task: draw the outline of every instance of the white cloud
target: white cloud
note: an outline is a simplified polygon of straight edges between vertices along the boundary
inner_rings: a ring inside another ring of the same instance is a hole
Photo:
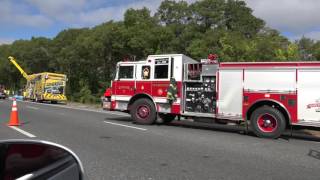
[[[11,1],[5,0],[1,1],[0,2],[0,24],[8,26],[15,25],[21,26],[36,27],[47,27],[49,26],[53,23],[50,19],[43,15],[39,14],[33,14],[29,12],[27,7],[21,4],[15,4]]]
[[[44,16],[40,15],[34,15],[20,14],[16,14],[6,20],[10,23],[13,23],[17,25],[23,25],[33,27],[47,27],[51,25],[52,23],[52,21],[48,18]]]
[[[140,8],[145,7],[150,8],[151,12],[155,12],[159,6],[162,0],[141,0],[131,3],[127,4],[123,4],[116,6],[112,6],[112,4],[104,3],[105,7],[98,7],[91,9],[87,7],[94,7],[100,4],[103,4],[104,0],[95,0],[91,1],[87,0],[75,0],[71,1],[65,0],[26,0],[29,4],[37,8],[40,12],[48,17],[57,21],[72,25],[73,26],[75,25],[79,27],[96,25],[106,21],[113,20],[119,20],[123,19],[123,15],[128,8]]]
[[[56,15],[60,15],[56,13],[64,13],[68,11],[78,11],[82,9],[86,4],[86,0],[43,0],[27,0],[30,4],[36,6],[43,14],[47,14],[52,16]]]
[[[40,12],[42,14],[46,16],[59,22],[63,22],[68,23],[76,21],[77,17],[77,15],[81,13],[85,8],[86,7],[86,3],[90,3],[91,2],[86,2],[86,0],[27,0],[28,3],[32,6],[37,8]]]
[[[306,33],[300,34],[298,34],[296,35],[289,39],[293,40],[297,40],[304,36],[304,37],[316,40],[320,40],[320,31],[311,31]]]
[[[156,12],[162,0],[139,0],[129,3],[118,3],[115,5],[109,0],[22,0],[0,0],[0,25],[13,25],[33,27],[50,27],[55,24],[71,27],[83,27],[92,26],[111,20],[122,20],[125,12],[128,8],[139,8],[146,7],[150,9],[152,13]],[[290,38],[295,37],[299,37],[303,35],[318,39],[320,39],[318,35],[320,31],[315,31],[320,29],[320,16],[318,11],[320,10],[320,0],[245,0],[249,6],[254,10],[254,15],[261,18],[266,21],[267,26],[292,35]],[[189,3],[195,2],[197,0],[185,0]]]
[[[39,0],[28,0],[29,3],[37,7],[39,10],[41,12],[52,19],[54,19],[59,22],[63,22],[68,24],[71,26],[81,27],[88,26],[92,26],[111,20],[121,20],[126,10],[130,8],[139,8],[146,7],[150,9],[152,13],[156,12],[162,0],[142,0],[132,3],[119,5],[117,6],[108,5],[108,3],[103,4],[108,7],[103,7],[91,9],[87,9],[88,6],[92,6],[91,1],[85,0],[76,0],[71,4],[64,0],[49,0],[49,3],[47,5],[47,1]],[[102,4],[101,0],[95,0],[94,3],[97,4]]]
[[[163,0],[139,0],[137,1],[132,3],[126,4],[124,4],[120,6],[110,6],[106,8],[101,8],[86,12],[81,12],[77,23],[80,24],[82,23],[86,25],[94,25],[111,20],[122,20],[124,15],[125,11],[130,8],[137,9],[145,7],[147,7],[151,12],[153,14],[156,12],[160,5]],[[197,1],[195,0],[186,0],[189,3]],[[98,1],[100,0],[96,0],[96,2]]]
[[[91,25],[95,25],[111,20],[119,20],[123,18],[123,15],[125,11],[125,9],[105,8],[101,8],[99,9],[87,12],[80,13],[77,20],[78,22],[76,23],[80,24]]]
[[[320,18],[319,14],[320,6],[320,0],[245,0],[249,6],[254,10],[253,14],[261,18],[267,22],[267,26],[271,27],[283,32],[289,32],[293,34],[298,37],[298,36],[310,34],[311,36],[319,39],[319,36],[314,35],[320,33],[313,30],[320,28]]]
[[[14,40],[15,39],[7,38],[0,38],[0,45],[7,44],[11,44]]]

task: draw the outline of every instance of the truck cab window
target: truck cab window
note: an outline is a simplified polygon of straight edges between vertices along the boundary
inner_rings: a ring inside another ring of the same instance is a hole
[[[168,65],[156,65],[155,68],[155,74],[154,78],[157,79],[167,79],[168,77]]]
[[[132,66],[120,66],[119,69],[118,78],[121,79],[121,78],[126,79],[133,79],[133,75],[134,67]]]
[[[150,66],[142,66],[142,74],[141,72],[142,79],[150,79],[150,70],[151,70]]]
[[[154,78],[157,79],[168,79],[169,62],[169,58],[163,58],[159,59],[155,59],[155,67]]]

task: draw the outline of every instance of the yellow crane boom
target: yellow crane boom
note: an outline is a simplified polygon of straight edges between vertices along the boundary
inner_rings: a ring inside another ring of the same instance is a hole
[[[28,75],[21,67],[16,61],[14,57],[10,56],[8,58],[12,64],[14,64],[17,69],[18,69],[25,79],[29,80],[29,76]]]

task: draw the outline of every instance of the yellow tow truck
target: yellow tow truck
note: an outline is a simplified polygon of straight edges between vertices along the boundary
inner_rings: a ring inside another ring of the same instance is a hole
[[[24,89],[23,95],[24,99],[28,100],[32,100],[38,102],[46,101],[50,101],[51,103],[55,103],[60,102],[65,103],[67,100],[65,93],[65,90],[67,78],[65,74],[61,74],[48,72],[45,72],[34,74],[29,75],[23,70],[12,56],[7,57],[13,65],[19,70],[22,75],[27,81],[27,83]]]

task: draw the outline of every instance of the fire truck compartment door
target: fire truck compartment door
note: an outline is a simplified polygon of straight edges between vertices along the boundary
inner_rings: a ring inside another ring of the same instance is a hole
[[[221,116],[241,116],[242,112],[242,107],[243,85],[243,70],[220,70],[219,73],[219,85],[218,94],[219,92],[218,101],[218,114]]]
[[[284,92],[292,91],[293,93],[296,89],[296,70],[294,69],[247,69],[246,71],[245,69],[245,74],[244,89],[246,90],[255,91],[259,91],[263,92],[267,91]]]
[[[320,70],[304,69],[305,70],[300,69],[298,72],[298,117],[299,121],[313,122],[320,121]]]

